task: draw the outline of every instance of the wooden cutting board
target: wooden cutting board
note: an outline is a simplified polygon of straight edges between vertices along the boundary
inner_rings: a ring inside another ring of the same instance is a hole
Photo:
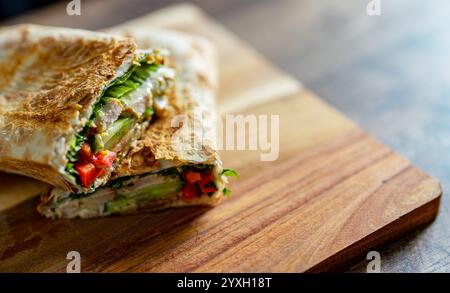
[[[0,271],[27,272],[65,271],[67,263],[66,256],[69,251],[80,251],[82,271],[120,272],[125,271],[151,272],[151,271],[293,272],[334,270],[363,255],[372,249],[434,219],[437,213],[442,192],[439,183],[363,131],[342,115],[305,89],[296,81],[267,63],[261,56],[192,5],[177,5],[124,24],[130,27],[158,26],[190,32],[208,37],[217,45],[220,55],[221,90],[218,98],[220,112],[238,114],[274,114],[280,117],[280,151],[278,160],[271,162],[259,161],[259,151],[227,151],[222,153],[225,166],[238,170],[242,178],[231,183],[232,197],[215,208],[188,208],[157,213],[114,217],[90,220],[66,220],[52,221],[39,216],[35,210],[38,200],[36,196],[46,185],[33,180],[6,174],[0,174]]]

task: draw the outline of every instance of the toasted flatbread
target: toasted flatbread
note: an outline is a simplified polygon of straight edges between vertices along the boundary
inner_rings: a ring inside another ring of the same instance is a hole
[[[70,161],[68,154],[71,150],[76,151],[81,146],[73,146],[76,137],[86,126],[93,114],[94,109],[108,86],[115,82],[136,66],[138,53],[135,42],[130,38],[107,33],[32,25],[20,25],[0,28],[0,170],[25,175],[47,182],[64,190],[73,192],[86,191],[91,186],[84,186],[76,176],[78,171],[73,168],[68,172]],[[140,136],[148,121],[141,128],[139,123],[134,126],[132,135],[128,137],[129,142]],[[98,186],[105,183],[113,169],[113,165],[105,174],[94,184]],[[158,55],[151,52],[152,57]]]
[[[174,95],[170,97],[171,112],[157,120],[148,128],[144,136],[139,139],[126,157],[120,163],[113,175],[114,178],[151,172],[154,167],[148,161],[144,161],[137,157],[141,154],[150,154],[154,160],[178,161],[182,163],[207,164],[215,164],[219,159],[216,149],[216,120],[215,101],[218,79],[215,49],[211,43],[203,38],[172,31],[157,29],[148,29],[144,31],[116,31],[134,39],[140,48],[154,47],[168,49],[177,71],[177,78]],[[184,133],[180,128],[172,126],[179,123],[173,118],[176,116],[180,117],[180,124],[185,123],[193,127]],[[198,144],[194,145],[191,140],[197,140]],[[178,137],[179,141],[174,141],[174,137]],[[190,140],[189,136],[194,136]]]
[[[119,213],[124,214],[140,211],[155,211],[175,207],[198,205],[211,205],[216,203],[222,198],[223,190],[227,181],[223,173],[222,164],[216,148],[216,133],[215,94],[217,86],[217,67],[214,47],[207,41],[201,38],[165,30],[146,29],[145,31],[114,31],[134,38],[140,48],[154,48],[167,49],[175,67],[177,77],[175,81],[174,92],[169,99],[170,107],[150,125],[143,136],[134,143],[130,151],[119,163],[108,185],[82,197],[77,197],[67,192],[55,189],[43,196],[38,211],[48,217],[55,218],[89,218]],[[211,176],[212,181],[210,189],[200,189],[195,196],[188,198],[183,193],[188,184],[185,171],[198,174]],[[152,188],[147,192],[135,191],[144,186]],[[186,130],[185,126],[197,124],[196,128]],[[191,144],[194,139],[197,143]],[[181,125],[176,121],[182,121]]]

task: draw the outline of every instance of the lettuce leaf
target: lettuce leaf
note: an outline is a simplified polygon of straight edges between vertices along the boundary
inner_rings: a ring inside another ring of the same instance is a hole
[[[152,64],[142,63],[139,65],[135,65],[131,68],[127,74],[127,78],[116,81],[108,87],[103,96],[105,97],[104,101],[111,97],[119,99],[125,96],[135,90],[146,80],[151,76],[152,72],[156,72],[160,66],[159,64]]]
[[[220,174],[223,175],[224,175],[228,177],[234,177],[238,179],[241,177],[239,175],[235,170],[231,169],[223,169],[222,173]]]

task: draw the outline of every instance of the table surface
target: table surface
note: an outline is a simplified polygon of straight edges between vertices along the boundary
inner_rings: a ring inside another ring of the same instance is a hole
[[[381,16],[368,16],[365,9],[370,0],[329,1],[325,0],[255,0],[239,1],[199,0],[195,3],[255,48],[276,65],[297,78],[307,87],[358,123],[370,133],[441,181],[444,191],[440,215],[433,223],[403,238],[380,249],[382,272],[450,272],[450,232],[448,226],[450,219],[449,200],[445,195],[450,182],[450,158],[446,153],[450,146],[450,136],[446,136],[450,128],[450,119],[444,115],[450,112],[450,71],[450,2],[437,0],[427,1],[413,0],[381,1]],[[95,29],[112,26],[171,4],[178,1],[113,0],[105,1],[81,1],[81,16],[67,16],[65,6],[69,1],[63,1],[43,9],[2,22],[3,25],[24,22]],[[353,272],[364,272],[367,262],[362,262],[347,269]]]

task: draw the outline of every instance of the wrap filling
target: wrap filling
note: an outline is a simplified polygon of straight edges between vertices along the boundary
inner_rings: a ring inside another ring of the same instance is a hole
[[[105,87],[101,96],[95,105],[92,113],[84,128],[72,139],[70,148],[67,154],[68,163],[65,168],[67,178],[76,184],[80,184],[87,190],[91,191],[107,179],[118,156],[125,154],[132,140],[139,135],[138,131],[146,128],[154,113],[154,99],[167,99],[166,95],[175,71],[163,64],[164,60],[157,50],[140,54],[127,72],[113,81]],[[99,179],[98,184],[93,184]]]
[[[98,189],[93,193],[70,193],[62,191],[57,192],[53,191],[49,202],[42,206],[53,215],[62,216],[68,218],[72,218],[78,216],[86,217],[102,215],[103,216],[112,214],[132,212],[161,201],[175,201],[179,199],[188,202],[205,195],[211,197],[217,192],[222,184],[220,177],[214,174],[214,166],[201,164],[196,165],[188,164],[161,170],[156,172],[139,175],[123,177],[111,181],[106,185]]]

